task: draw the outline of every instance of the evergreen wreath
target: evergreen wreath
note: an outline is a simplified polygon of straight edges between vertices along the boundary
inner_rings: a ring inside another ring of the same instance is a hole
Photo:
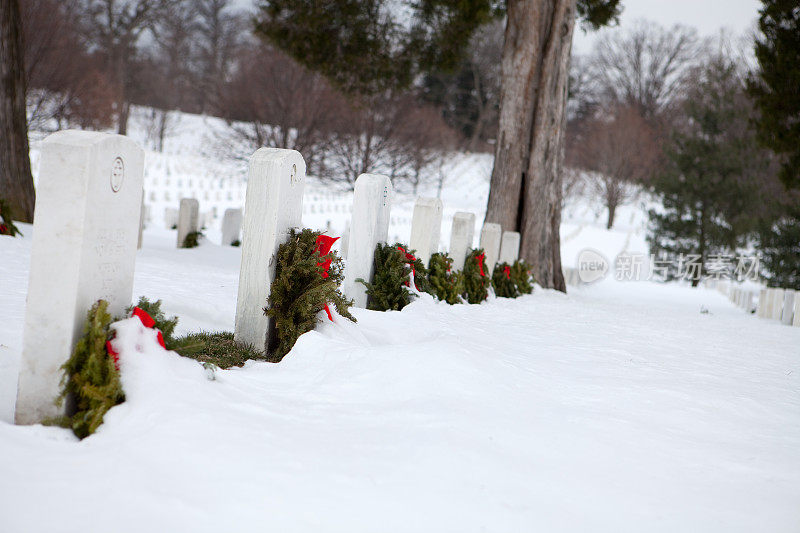
[[[412,294],[407,287],[411,270],[405,258],[405,254],[399,250],[397,246],[378,242],[374,254],[374,273],[370,283],[360,278],[355,281],[365,285],[368,298],[367,309],[378,311],[384,311],[393,310],[398,311],[410,303]]]
[[[496,296],[507,298],[517,298],[520,294],[516,284],[511,276],[511,266],[504,262],[496,264],[492,277],[492,283]]]
[[[421,292],[430,292],[430,286],[428,282],[428,271],[423,262],[414,256],[415,250],[409,250],[400,243],[392,244],[378,243],[374,255],[374,273],[371,283],[360,278],[355,280],[365,285],[368,298],[367,309],[378,311],[400,310],[410,303],[414,294],[409,287],[413,276],[415,288]]]
[[[431,256],[429,263],[429,270],[427,279],[430,287],[430,293],[440,300],[452,305],[460,302],[463,289],[463,277],[461,272],[452,271],[452,260],[447,253],[436,253]]]
[[[126,315],[136,314],[137,308],[146,313],[146,315],[152,318],[152,325],[145,324],[145,319],[142,320],[146,327],[153,327],[157,329],[161,332],[166,350],[174,350],[175,345],[174,332],[178,322],[178,316],[173,316],[168,319],[161,309],[161,299],[151,303],[146,297],[140,297],[136,306],[131,306],[126,309]]]
[[[517,260],[510,268],[512,281],[514,282],[520,294],[530,294],[533,292],[533,288],[531,272],[531,266],[523,260]]]
[[[63,366],[62,390],[59,400],[60,405],[66,400],[67,412],[61,422],[72,429],[75,435],[82,439],[92,434],[102,424],[104,416],[108,410],[124,401],[125,397],[120,381],[120,376],[115,360],[108,350],[109,328],[112,319],[107,310],[108,303],[100,299],[88,312],[82,336],[77,343],[69,359]]]
[[[186,234],[186,235],[182,243],[181,248],[193,248],[199,246],[199,242],[204,236],[202,232],[198,231],[194,231]]]
[[[299,231],[292,229],[286,242],[278,247],[275,278],[271,285],[267,306],[263,312],[272,319],[273,330],[269,332],[268,361],[279,362],[291,349],[300,335],[314,329],[319,311],[326,310],[332,320],[327,304],[333,304],[340,315],[355,322],[355,318],[348,312],[353,300],[347,300],[339,290],[343,277],[343,262],[336,252],[329,250],[335,239],[309,229]]]
[[[486,273],[488,269],[485,262],[485,254],[483,249],[476,249],[470,251],[465,260],[464,267],[462,271],[464,291],[464,296],[469,304],[477,304],[485,301],[488,297],[488,289],[490,280]]]
[[[6,235],[14,237],[17,235],[22,235],[18,228],[14,224],[12,218],[12,210],[5,199],[0,198],[0,235]]]

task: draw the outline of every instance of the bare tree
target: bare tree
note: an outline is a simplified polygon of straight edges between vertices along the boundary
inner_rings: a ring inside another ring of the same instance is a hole
[[[704,46],[695,29],[678,25],[668,29],[651,22],[639,21],[631,30],[609,32],[600,39],[591,58],[593,78],[597,81],[597,89],[603,97],[621,104],[636,106],[643,117],[652,124],[679,100],[686,86],[687,77],[698,63]]]
[[[84,18],[84,30],[92,43],[105,58],[106,67],[111,74],[117,90],[118,133],[126,134],[129,111],[131,102],[129,95],[132,85],[135,81],[131,68],[138,52],[138,44],[142,34],[153,26],[161,9],[172,0],[81,0],[81,12]]]
[[[246,17],[240,12],[234,10],[231,0],[196,0],[191,3],[197,11],[197,39],[200,82],[200,109],[202,113],[219,111],[218,104],[221,100],[223,89],[235,63],[233,60],[250,31]]]
[[[482,140],[496,137],[500,98],[501,76],[501,62],[503,46],[504,28],[502,21],[495,21],[478,30],[471,41],[468,59],[473,83],[472,99],[475,103],[476,113],[473,130],[468,143],[468,150],[474,151],[478,149]]]
[[[22,222],[33,222],[35,194],[31,173],[27,132],[25,100],[26,89],[25,84],[21,13],[18,0],[0,0],[0,76],[2,93],[0,93],[0,194],[8,202],[15,217]]]
[[[187,0],[175,0],[165,6],[153,29],[155,43],[152,61],[154,76],[147,85],[148,95],[147,102],[152,108],[150,120],[150,136],[154,142],[155,149],[159,151],[163,150],[165,136],[169,128],[170,112],[180,109],[191,110],[191,103],[187,102],[195,78],[191,69],[191,61],[193,50],[192,43],[198,27],[196,17],[192,8],[192,3]]]
[[[311,72],[281,52],[265,44],[241,51],[237,58],[238,67],[225,90],[224,107],[226,116],[235,121],[233,131],[253,148],[265,146],[296,149],[305,155],[310,174],[320,174],[334,123],[347,105],[343,98],[336,93],[322,76]]]
[[[23,0],[21,5],[27,93],[28,123],[29,130],[47,131],[61,128],[68,124],[76,124],[81,127],[98,129],[106,127],[112,123],[115,94],[114,87],[104,71],[102,62],[98,55],[89,53],[80,32],[75,1],[43,0]]]
[[[611,115],[592,120],[585,124],[583,135],[569,145],[568,161],[576,166],[588,171],[588,183],[594,193],[602,198],[608,211],[607,228],[612,229],[617,208],[634,197],[656,169],[660,154],[660,150],[655,133],[640,114],[637,107],[629,106],[616,106],[611,109]]]
[[[372,98],[358,106],[350,106],[341,109],[335,128],[336,133],[331,143],[324,176],[332,180],[342,182],[352,187],[357,177],[363,173],[381,173],[387,175],[397,184],[404,182],[410,183],[415,190],[427,175],[426,168],[437,161],[446,149],[455,143],[455,133],[445,124],[437,110],[419,104],[414,96],[409,94],[397,95],[387,93]]]

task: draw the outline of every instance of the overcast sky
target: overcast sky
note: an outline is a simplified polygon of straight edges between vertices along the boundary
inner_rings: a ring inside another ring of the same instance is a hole
[[[675,24],[681,24],[697,28],[701,36],[712,36],[718,34],[721,28],[725,28],[737,35],[743,34],[754,26],[762,2],[756,0],[622,0],[623,10],[618,27],[624,29],[631,26],[634,21],[643,19],[656,22],[662,26],[669,27]],[[583,32],[580,27],[576,27],[572,50],[577,54],[585,54],[591,51],[592,44],[597,37],[598,32]]]

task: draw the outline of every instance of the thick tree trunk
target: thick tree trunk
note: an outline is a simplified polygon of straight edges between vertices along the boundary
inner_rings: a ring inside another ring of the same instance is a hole
[[[35,195],[30,165],[25,100],[25,85],[19,0],[0,0],[0,78],[2,85],[2,93],[0,97],[0,197],[4,198],[9,204],[15,219],[24,222],[33,222]]]
[[[503,52],[501,102],[498,138],[486,220],[501,224],[504,230],[518,230],[521,234],[521,256],[532,265],[535,278],[544,287],[566,291],[560,259],[561,188],[568,70],[575,16],[575,0],[509,0],[507,25]]]

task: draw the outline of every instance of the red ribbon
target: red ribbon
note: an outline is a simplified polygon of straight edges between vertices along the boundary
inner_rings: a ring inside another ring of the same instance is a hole
[[[478,263],[480,271],[480,275],[485,278],[485,273],[483,268],[483,264],[485,257],[485,253],[482,253],[476,256],[476,260]]]
[[[332,246],[339,237],[331,237],[323,234],[319,234],[316,239],[315,251],[322,257],[329,255]],[[332,262],[333,257],[329,257],[325,260],[317,263],[317,266],[322,267],[321,277],[325,280],[329,275],[328,271]],[[329,319],[329,320],[333,322],[333,318],[331,312],[327,303],[324,303],[324,309]]]
[[[416,258],[410,253],[405,250],[401,245],[396,248],[403,253],[405,257],[406,261],[409,265],[411,269],[412,274],[415,280],[415,287],[419,290],[416,283],[415,264]],[[409,286],[411,284],[406,280],[406,286]]]
[[[504,269],[504,273],[506,278],[510,280],[510,268],[509,266],[505,266]]]
[[[143,325],[148,328],[152,328],[155,324],[155,320],[146,312],[139,307],[135,307],[131,315],[139,317]]]
[[[9,231],[7,226],[4,224],[0,224],[0,234],[5,234]]]
[[[112,357],[116,370],[118,371],[120,370],[119,365],[119,354],[113,347],[110,340],[108,340],[105,345],[107,353]]]

